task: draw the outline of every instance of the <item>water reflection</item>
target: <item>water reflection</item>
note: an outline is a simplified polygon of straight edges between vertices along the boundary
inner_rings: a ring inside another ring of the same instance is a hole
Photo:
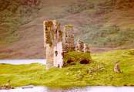
[[[113,86],[105,87],[101,86],[89,87],[80,88],[66,89],[53,89],[45,87],[39,86],[38,87],[34,87],[30,88],[32,87],[21,88],[23,87],[9,90],[0,90],[0,92],[134,92],[134,87],[111,87]]]

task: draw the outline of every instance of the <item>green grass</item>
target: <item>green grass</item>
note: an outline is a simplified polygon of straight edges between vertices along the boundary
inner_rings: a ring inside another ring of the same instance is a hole
[[[71,59],[73,62],[71,63],[75,64],[80,63],[80,61],[84,59],[89,60],[90,63],[92,61],[90,53],[79,52],[73,51],[71,52],[69,52],[65,54],[64,58],[64,62],[67,63],[67,61]]]
[[[97,54],[93,54],[91,55],[93,60],[93,62],[89,64],[85,65],[82,65],[78,64],[65,67],[61,69],[57,68],[53,68],[49,70],[45,70],[45,66],[44,66],[40,64],[20,65],[16,65],[2,64],[0,66],[0,85],[6,84],[8,80],[11,80],[11,85],[14,86],[33,85],[43,85],[51,87],[65,88],[72,87],[81,86],[79,87],[86,86],[90,86],[88,85],[96,86],[100,85],[105,86],[113,85],[114,86],[121,86],[128,85],[126,86],[134,85],[134,49],[132,50],[119,50],[108,52]],[[113,67],[116,61],[119,61],[122,73],[117,73],[113,72]]]

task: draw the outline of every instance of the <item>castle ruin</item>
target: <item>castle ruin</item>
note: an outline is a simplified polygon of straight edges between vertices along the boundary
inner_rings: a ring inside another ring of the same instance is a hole
[[[73,26],[65,26],[63,31],[61,31],[60,23],[59,23],[55,20],[51,21],[45,21],[43,22],[44,30],[44,43],[46,58],[47,62],[46,60],[46,69],[48,69],[54,66],[57,67],[62,68],[63,64],[63,52],[68,52],[69,50],[73,50],[74,46],[74,39],[73,30]]]
[[[68,25],[64,26],[64,28],[62,31],[61,28],[60,23],[55,20],[51,20],[53,21],[45,21],[43,22],[44,32],[44,45],[45,49],[46,61],[46,69],[49,69],[54,66],[57,67],[62,68],[63,64],[63,61],[64,53],[70,51],[74,51],[76,48],[76,52],[77,51],[87,52],[89,49],[87,45],[82,42],[78,41],[76,45],[76,46],[75,48],[74,39],[74,32],[73,27],[72,25]]]

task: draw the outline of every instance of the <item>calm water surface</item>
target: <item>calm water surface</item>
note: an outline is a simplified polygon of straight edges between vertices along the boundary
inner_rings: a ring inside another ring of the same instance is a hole
[[[16,59],[14,60],[0,60],[0,63],[11,64],[17,65],[22,64],[26,64],[37,63],[46,64],[46,60],[44,59]]]
[[[30,88],[32,87],[27,88],[29,87],[24,88],[22,87],[14,89],[8,90],[0,90],[0,92],[134,92],[134,87],[113,87],[109,86],[109,87],[98,86],[90,87],[80,88],[66,89],[52,89],[45,87],[39,86],[38,87],[34,87]]]

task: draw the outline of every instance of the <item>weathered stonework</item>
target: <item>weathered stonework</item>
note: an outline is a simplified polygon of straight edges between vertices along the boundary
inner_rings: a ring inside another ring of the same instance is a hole
[[[79,52],[83,52],[84,44],[82,41],[78,40],[76,44],[75,50]]]
[[[45,49],[46,61],[46,69],[48,69],[54,66],[57,67],[62,68],[63,64],[63,60],[64,54],[65,52],[74,51],[76,49],[76,51],[86,52],[90,52],[89,50],[89,46],[84,43],[83,42],[79,40],[76,45],[76,47],[75,49],[74,40],[74,32],[73,27],[72,25],[68,25],[64,26],[64,28],[65,29],[61,30],[60,25],[60,23],[59,23],[55,20],[51,21],[45,21],[43,22],[44,30],[44,45]]]
[[[76,42],[75,50],[79,52],[90,53],[90,49],[89,45],[79,40]]]
[[[86,53],[90,53],[90,46],[88,44],[84,43],[84,45],[83,52]]]
[[[62,68],[61,67],[63,66],[63,62],[62,49],[63,45],[62,47],[62,32],[60,28],[60,24],[55,20],[51,21],[45,21],[43,22],[44,28],[44,46],[46,50],[45,53],[46,51],[46,69],[48,69],[54,66]]]
[[[63,35],[63,51],[68,52],[69,51],[73,51],[75,49],[74,40],[74,33],[73,26],[71,25],[66,25],[64,26]]]

